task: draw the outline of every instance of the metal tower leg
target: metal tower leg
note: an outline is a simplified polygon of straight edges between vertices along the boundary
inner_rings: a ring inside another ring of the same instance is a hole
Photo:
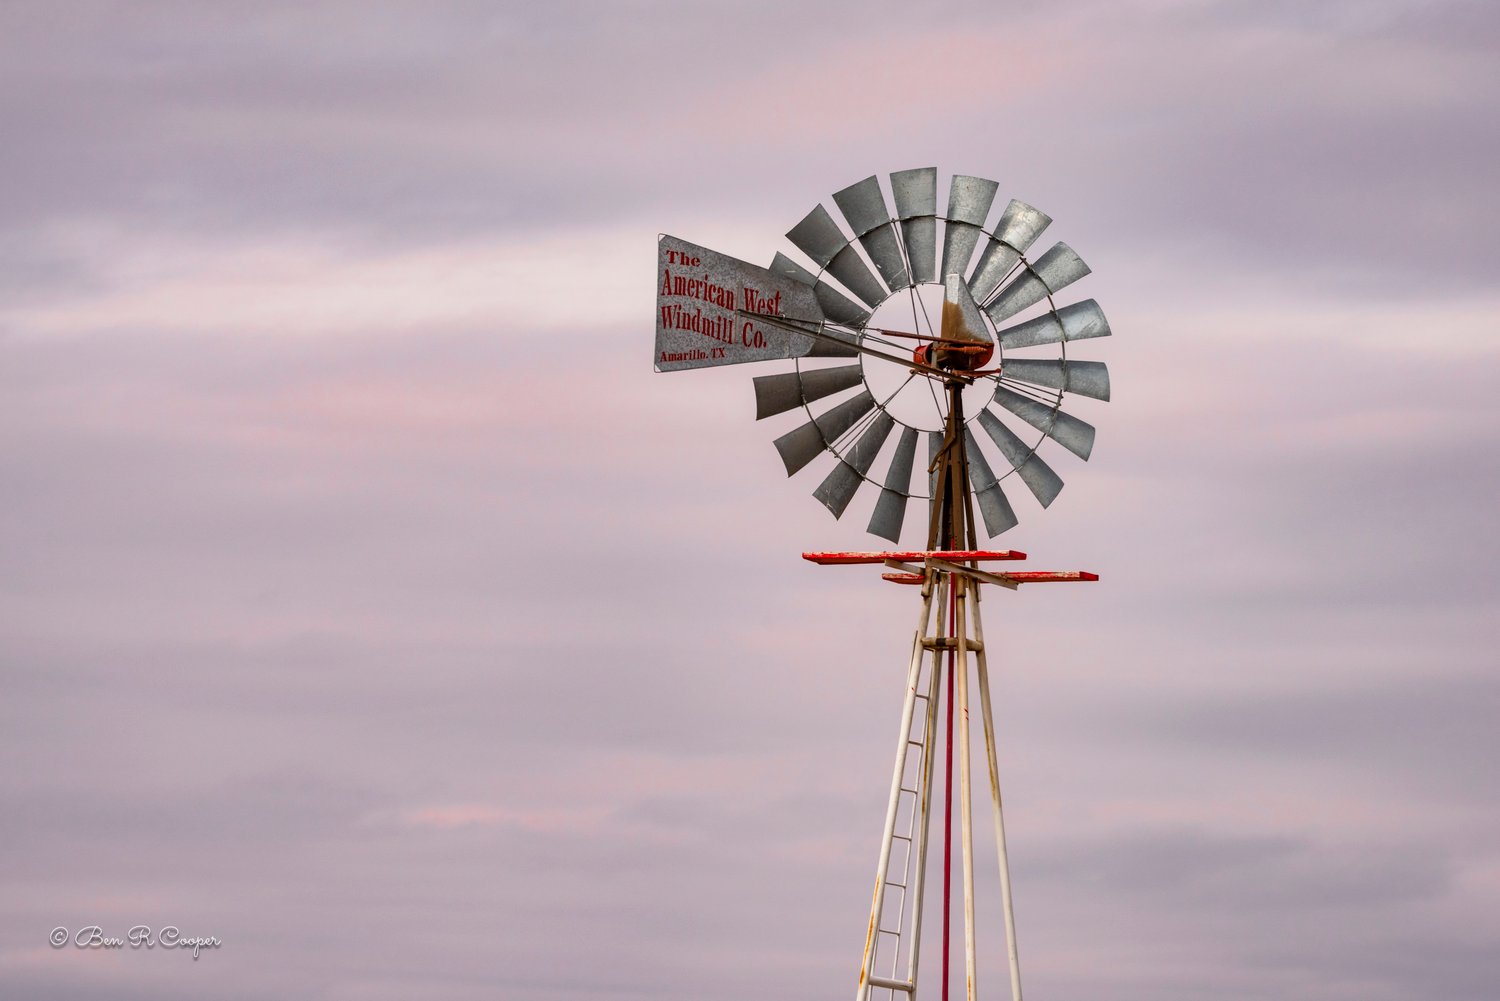
[[[992,801],[1010,976],[1013,1001],[1022,1001],[1022,993],[1017,943],[997,759],[997,752],[983,632],[979,611],[980,590],[979,586],[970,586],[966,593],[966,603],[969,607],[974,637],[977,644],[976,656],[977,672]]]
[[[970,646],[968,638],[968,594],[978,589],[959,575],[951,575],[956,594],[957,621],[955,632],[957,647],[956,680],[956,704],[958,724],[956,743],[958,749],[960,782],[959,803],[963,876],[963,896],[965,943],[966,1001],[976,1000],[976,964],[973,844],[968,683]]]

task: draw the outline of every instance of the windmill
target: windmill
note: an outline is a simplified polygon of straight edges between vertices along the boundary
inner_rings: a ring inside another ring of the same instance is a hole
[[[779,252],[765,268],[668,236],[659,237],[656,369],[664,371],[773,360],[792,361],[793,370],[754,378],[757,420],[802,412],[806,418],[773,441],[789,476],[823,459],[828,469],[812,494],[837,518],[843,518],[864,482],[877,489],[867,531],[899,547],[913,496],[926,501],[925,548],[802,554],[819,565],[881,565],[884,580],[921,588],[921,613],[912,644],[897,749],[856,996],[917,997],[923,908],[932,828],[942,826],[941,997],[948,998],[954,812],[959,816],[966,997],[976,998],[976,943],[970,723],[971,679],[978,686],[1012,995],[1022,997],[980,596],[983,585],[1013,590],[1030,583],[1098,580],[1091,572],[997,570],[990,565],[1026,558],[1014,549],[980,549],[980,527],[992,539],[1019,523],[1005,487],[1023,486],[1043,509],[1056,500],[1064,481],[1039,452],[1047,441],[1082,461],[1093,451],[1094,427],[1061,407],[1065,397],[1107,401],[1111,392],[1104,364],[1070,357],[1070,344],[1111,334],[1094,300],[1059,303],[1059,293],[1090,272],[1078,255],[1062,241],[1033,256],[1031,249],[1052,219],[1023,201],[1010,200],[989,226],[999,185],[990,179],[953,175],[944,214],[937,214],[938,172],[929,166],[888,175],[894,215],[875,175],[832,195],[845,227],[820,203],[786,234],[807,265]],[[940,741],[944,754],[942,816],[932,810]],[[925,435],[926,476],[915,475],[918,446]],[[997,476],[988,448],[1009,467]]]

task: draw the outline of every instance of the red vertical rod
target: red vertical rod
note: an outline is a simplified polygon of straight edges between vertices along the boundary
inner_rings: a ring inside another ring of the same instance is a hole
[[[943,875],[943,911],[941,965],[941,1001],[949,1001],[949,966],[951,898],[952,812],[955,669],[956,651],[949,650],[946,710],[944,830]],[[948,574],[949,636],[953,636],[956,629],[956,619],[954,575]]]

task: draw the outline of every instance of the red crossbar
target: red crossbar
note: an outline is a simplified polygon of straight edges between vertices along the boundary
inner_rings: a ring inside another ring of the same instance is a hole
[[[955,562],[994,560],[1024,560],[1027,554],[1016,551],[905,551],[901,552],[805,552],[801,555],[806,560],[822,565],[838,565],[883,563],[887,561],[920,562],[932,558]]]
[[[881,575],[883,579],[895,583],[909,585],[922,585],[925,581],[925,576],[920,574],[894,573],[886,573]]]
[[[1098,575],[1090,572],[1080,571],[1012,571],[997,575],[1018,584],[1045,582],[1056,582],[1099,581]],[[882,579],[895,583],[907,585],[919,585],[925,582],[925,575],[902,573],[884,573]]]

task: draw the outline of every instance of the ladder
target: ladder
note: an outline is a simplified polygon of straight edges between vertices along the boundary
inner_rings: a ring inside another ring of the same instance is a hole
[[[938,586],[936,578],[924,578],[922,608],[913,643],[889,801],[883,833],[857,1001],[868,1001],[872,987],[914,995],[918,968],[922,892],[925,869],[934,758],[932,754],[941,677],[940,656],[932,641],[944,636],[949,589]],[[887,907],[890,890],[894,890],[894,907]],[[935,598],[937,607],[936,626],[933,617]]]

